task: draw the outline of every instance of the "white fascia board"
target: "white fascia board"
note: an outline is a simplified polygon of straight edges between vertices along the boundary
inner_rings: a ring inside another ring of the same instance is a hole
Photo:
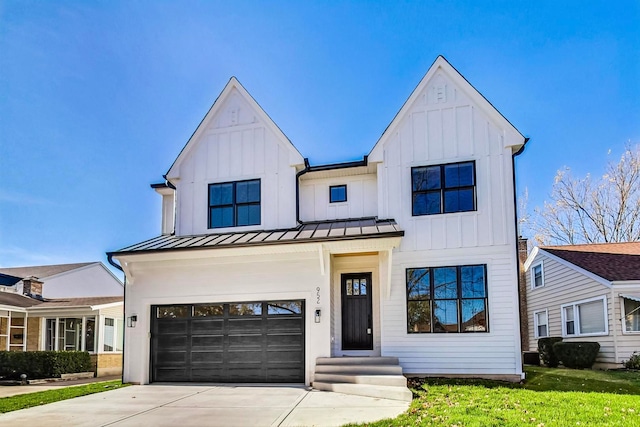
[[[0,310],[14,311],[17,312],[27,312],[27,308],[20,307],[8,305],[0,305]]]
[[[619,286],[640,286],[640,280],[627,280],[625,281],[612,281],[612,283],[614,287]]]
[[[400,124],[403,118],[427,85],[428,83],[438,71],[442,71],[449,79],[469,97],[472,102],[485,112],[494,123],[500,124],[505,131],[511,134],[512,138],[505,138],[505,142],[512,139],[519,141],[514,144],[506,144],[505,147],[511,147],[514,153],[525,144],[525,137],[460,73],[440,54],[436,59],[389,125],[378,140],[369,154],[368,159],[371,162],[383,162],[383,147],[386,142]]]
[[[118,306],[123,306],[124,304],[123,300],[118,302],[95,305],[89,307],[93,310],[99,310],[106,309]]]
[[[539,250],[539,246],[537,246],[533,248],[533,249],[527,258],[527,259],[523,265],[525,273],[528,270],[533,262],[537,255]]]
[[[230,95],[235,88],[245,100],[249,103],[265,124],[273,131],[280,141],[285,143],[290,153],[290,158],[291,166],[304,165],[304,159],[301,154],[288,138],[256,101],[240,83],[235,77],[231,77],[229,81],[224,88],[189,139],[164,177],[170,182],[180,177],[178,173],[180,163],[186,158],[193,147],[196,140],[198,140],[220,109],[224,102]]]
[[[567,261],[548,252],[544,251],[544,249],[539,249],[541,255],[545,256],[563,265],[576,271],[585,276],[590,278],[595,281],[609,288],[613,286],[611,281],[609,281],[597,275],[574,264]]]

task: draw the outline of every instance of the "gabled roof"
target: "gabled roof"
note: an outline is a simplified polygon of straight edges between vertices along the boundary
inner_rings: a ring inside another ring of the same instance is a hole
[[[165,176],[169,180],[176,177],[178,168],[180,164],[187,156],[199,138],[216,115],[220,110],[225,101],[230,97],[234,90],[238,92],[246,102],[247,101],[265,125],[275,133],[279,140],[284,141],[295,161],[294,163],[300,165],[304,164],[304,158],[288,138],[235,77],[231,77],[229,81],[198,126],[183,148]]]
[[[302,243],[403,236],[403,232],[394,220],[380,220],[373,218],[337,220],[304,223],[294,228],[288,229],[210,234],[193,236],[182,236],[164,235],[109,253],[109,255],[118,255],[153,252],[238,247],[274,245],[275,244]]]
[[[438,71],[442,71],[449,78],[477,105],[496,122],[502,124],[505,128],[510,129],[522,138],[522,143],[512,149],[514,152],[521,148],[525,144],[527,139],[472,85],[441,55],[439,55],[386,129],[380,137],[368,156],[371,162],[378,162],[382,161],[382,150],[384,143],[393,133],[414,103],[427,86],[430,80],[435,76]]]
[[[34,266],[7,268],[0,268],[0,274],[3,274],[21,278],[31,277],[32,276],[40,279],[50,277],[62,273],[95,264],[100,264],[97,262],[93,262],[89,263],[84,263],[62,264],[52,265]]]
[[[627,243],[614,243],[579,245],[553,246],[540,247],[540,249],[607,280],[611,282],[616,281],[623,281],[640,280],[640,242],[631,242]]]

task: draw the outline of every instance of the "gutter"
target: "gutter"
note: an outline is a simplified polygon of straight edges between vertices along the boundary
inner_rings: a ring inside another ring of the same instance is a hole
[[[520,288],[520,263],[518,251],[519,244],[518,239],[519,239],[518,226],[518,212],[516,188],[515,157],[521,155],[530,139],[531,138],[525,137],[522,147],[516,152],[512,154],[512,177],[513,187],[514,219],[515,239],[517,274],[517,288],[518,302],[517,306],[518,318],[518,325],[522,325],[522,315],[520,307],[520,304],[522,300],[522,296]],[[522,357],[522,340],[520,327],[517,328],[519,337],[518,344],[520,347],[520,356]],[[524,379],[525,375],[522,365],[522,359],[521,360],[522,379]]]
[[[296,220],[299,225],[303,223],[300,219],[300,201],[299,180],[301,176],[309,172],[315,172],[332,170],[366,166],[368,166],[368,156],[364,155],[363,160],[356,161],[322,165],[314,166],[310,166],[308,158],[304,158],[304,168],[296,174]]]

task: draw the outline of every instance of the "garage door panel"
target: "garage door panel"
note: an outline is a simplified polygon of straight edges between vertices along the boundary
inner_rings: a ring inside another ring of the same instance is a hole
[[[276,302],[224,303],[152,307],[152,381],[245,382],[304,382],[304,301],[278,301]]]

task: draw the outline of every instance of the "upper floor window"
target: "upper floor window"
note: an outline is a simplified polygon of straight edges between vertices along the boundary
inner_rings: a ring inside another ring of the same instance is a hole
[[[428,268],[411,268],[406,270],[407,300],[407,332],[412,333],[438,333],[487,332],[487,302],[486,265],[461,266]]]
[[[531,268],[531,286],[532,288],[536,288],[543,287],[544,285],[543,265],[544,264],[540,263],[535,265]]]
[[[606,296],[595,298],[561,306],[562,324],[562,330],[563,336],[602,335],[608,334],[608,328],[606,304]]]
[[[240,181],[215,184],[209,184],[209,228],[217,228],[254,225],[259,225],[261,220],[261,210],[260,201],[261,197],[260,182],[259,178],[254,180]]]
[[[472,211],[476,210],[475,183],[475,161],[412,168],[412,216]]]
[[[347,189],[346,185],[339,185],[335,186],[330,186],[330,203],[342,202],[346,202],[347,200]]]

